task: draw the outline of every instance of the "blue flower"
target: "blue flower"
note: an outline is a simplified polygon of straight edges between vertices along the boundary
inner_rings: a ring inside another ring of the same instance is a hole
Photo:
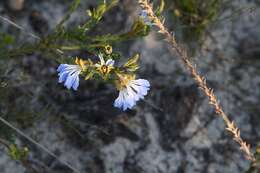
[[[72,88],[76,91],[79,85],[79,74],[81,73],[82,69],[80,65],[76,65],[60,64],[57,70],[59,73],[58,72],[59,78],[59,83],[60,83],[64,82],[64,86],[68,88],[66,89],[70,89]]]
[[[134,79],[124,78],[126,79],[121,80],[121,86],[119,90],[119,95],[117,99],[115,100],[114,105],[114,106],[124,110],[131,109],[137,104],[135,103],[141,99],[144,99],[144,95],[145,97],[150,89],[150,82],[144,79],[132,80]]]
[[[146,25],[152,26],[154,24],[150,21],[152,20],[150,19],[146,10],[142,10],[139,16],[140,16]]]

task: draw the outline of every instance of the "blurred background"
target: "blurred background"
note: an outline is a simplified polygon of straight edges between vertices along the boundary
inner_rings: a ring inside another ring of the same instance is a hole
[[[7,120],[54,153],[61,159],[71,164],[82,173],[244,173],[250,166],[239,150],[239,146],[235,143],[227,133],[222,119],[217,116],[209,105],[207,99],[199,89],[167,44],[163,42],[156,29],[152,29],[148,36],[123,42],[113,45],[113,50],[119,52],[127,58],[136,53],[141,53],[139,77],[151,81],[151,89],[145,100],[140,102],[133,110],[124,112],[113,107],[113,102],[118,93],[115,88],[102,82],[88,81],[81,81],[80,86],[77,92],[69,91],[59,83],[56,70],[59,65],[52,54],[33,53],[12,58],[0,58],[0,114]],[[165,10],[163,14],[166,18],[166,25],[187,48],[200,73],[207,78],[209,85],[213,88],[227,114],[236,122],[241,131],[242,136],[255,149],[260,139],[260,0],[167,0]],[[0,23],[0,51],[6,49],[6,44],[14,42],[18,47],[38,40],[25,34],[30,32],[40,37],[44,37],[50,33],[68,10],[71,0],[0,0],[0,15],[9,19],[24,28],[25,33],[3,20]],[[72,172],[69,168],[0,122],[0,138],[21,147],[27,147],[29,151],[27,161],[15,161],[6,150],[5,146],[1,144],[0,157],[0,173],[68,173]],[[120,33],[128,30],[133,22],[140,12],[137,2],[133,0],[121,0],[118,6],[110,10],[92,32],[93,36],[97,33]],[[86,16],[86,10],[91,9],[97,5],[97,0],[82,0],[81,4],[65,25],[68,27],[80,24]],[[87,56],[88,52],[71,52],[72,55]]]

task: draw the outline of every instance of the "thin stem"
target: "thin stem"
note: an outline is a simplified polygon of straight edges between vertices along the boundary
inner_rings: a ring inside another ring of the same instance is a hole
[[[48,149],[39,143],[35,141],[35,140],[28,136],[20,130],[19,129],[15,127],[7,121],[4,118],[0,117],[0,121],[1,121],[6,125],[11,128],[15,131],[20,135],[25,138],[32,143],[37,146],[44,151],[53,157],[61,163],[65,165],[69,168],[74,172],[76,173],[80,173],[77,169],[73,167],[69,164],[59,158],[53,153]]]
[[[65,46],[58,46],[60,45],[56,46],[60,48],[59,49],[66,51],[79,50],[85,49],[96,48],[104,47],[106,45],[102,44],[93,44],[89,45],[83,45],[85,46],[81,45],[77,45]]]
[[[0,15],[0,19],[8,23],[21,31],[25,34],[30,36],[38,40],[40,40],[42,39],[38,36],[30,32],[29,32],[23,28],[23,27],[19,25],[7,18]],[[64,54],[63,51],[59,50],[61,49],[56,49],[56,51],[60,54]]]
[[[26,31],[23,27],[19,25],[7,18],[2,16],[0,16],[0,20],[1,19],[6,22],[17,28],[23,32],[24,33],[38,40],[40,40],[40,37],[32,33]]]
[[[143,8],[141,9],[145,10],[149,18],[153,23],[159,30],[159,34],[160,33],[165,37],[166,41],[170,44],[177,54],[178,56],[181,60],[186,68],[188,70],[199,87],[205,94],[208,98],[209,100],[209,104],[213,106],[215,110],[215,111],[224,121],[226,125],[226,130],[230,132],[233,136],[233,140],[237,142],[240,146],[241,151],[243,152],[245,156],[248,160],[252,161],[253,165],[255,164],[256,160],[255,156],[254,155],[250,150],[250,145],[245,142],[241,137],[240,134],[240,130],[239,130],[234,122],[230,120],[223,110],[220,104],[219,103],[217,98],[213,91],[213,89],[209,88],[204,77],[200,76],[195,67],[189,59],[188,54],[187,56],[187,51],[178,44],[175,38],[167,29],[164,25],[162,21],[154,14],[152,6],[148,0],[139,0],[139,5]]]

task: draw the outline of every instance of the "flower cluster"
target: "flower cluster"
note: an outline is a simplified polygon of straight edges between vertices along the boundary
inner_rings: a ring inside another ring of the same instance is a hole
[[[79,86],[80,76],[85,77],[85,81],[92,78],[95,79],[102,79],[106,81],[112,81],[119,92],[119,96],[114,100],[114,106],[123,110],[132,109],[136,104],[136,102],[144,98],[147,94],[150,88],[150,82],[144,79],[136,79],[134,72],[138,69],[137,62],[139,58],[139,55],[136,55],[128,60],[126,63],[121,66],[115,66],[115,61],[111,55],[112,51],[112,46],[105,46],[105,53],[99,53],[97,62],[93,62],[91,59],[85,60],[78,58],[75,59],[74,64],[60,64],[57,70],[59,78],[59,83],[64,83],[65,88],[70,89],[77,90]]]

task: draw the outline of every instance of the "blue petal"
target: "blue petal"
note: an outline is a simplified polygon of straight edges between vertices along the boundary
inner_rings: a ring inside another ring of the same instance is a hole
[[[143,99],[145,95],[147,95],[149,89],[150,91],[150,83],[146,80],[143,79],[140,79],[136,80],[132,81],[132,82],[131,86],[138,95],[139,99]]]
[[[114,107],[121,108],[122,104],[122,101],[121,103],[118,97],[114,102]]]
[[[127,98],[126,100],[125,98],[124,104],[125,102],[125,106],[126,104],[128,108],[132,108],[136,103],[136,101],[132,98]]]
[[[130,85],[119,93],[119,97],[115,100],[114,105],[116,107],[123,109],[124,111],[128,109],[131,109],[137,104],[135,103],[141,99],[144,99],[144,96],[147,95],[148,91],[149,90],[150,90],[150,82],[144,79],[137,79],[139,80],[135,80],[131,81]]]
[[[123,103],[123,109],[124,111],[128,109],[129,105],[126,101],[126,99]]]
[[[122,104],[123,107],[124,112],[129,106],[129,104],[127,100],[126,92],[121,95],[123,96],[122,98],[123,106]]]
[[[128,109],[128,108],[131,109],[135,104],[135,100],[131,97],[133,96],[128,95],[127,90],[125,89],[121,91],[120,90],[118,98],[115,100],[114,105],[114,106],[123,110],[124,111]]]
[[[75,80],[73,85],[73,89],[76,91],[79,85],[79,77],[77,76]]]
[[[78,90],[77,89],[79,85],[79,75],[81,71],[80,67],[77,65],[60,64],[57,70],[59,73],[58,72],[59,78],[59,83],[60,83],[64,82],[64,86],[68,88],[69,89],[73,88],[74,90]]]
[[[65,81],[66,81],[68,74],[67,72],[62,72],[58,74],[59,76],[59,83],[61,83]]]
[[[69,73],[67,78],[64,84],[65,87],[66,85],[67,89],[70,89],[72,87],[74,78],[73,77],[70,73]]]
[[[140,99],[136,91],[134,91],[131,87],[127,87],[127,92],[129,96],[129,100],[130,99],[134,101],[138,101]]]
[[[137,79],[139,80],[135,80],[136,84],[137,84],[141,86],[150,87],[150,84],[148,80],[142,79]]]
[[[108,61],[107,59],[106,65],[109,66],[113,66],[115,62],[114,60],[110,59]]]
[[[114,105],[116,107],[120,108],[121,109],[123,104],[122,95],[122,94],[120,91],[118,98],[115,100]]]
[[[147,95],[147,94],[150,89],[151,88],[141,87],[140,92],[140,94],[144,96]]]
[[[67,64],[60,64],[58,68],[57,69],[58,72],[60,72],[64,70],[67,66]]]
[[[71,87],[75,90],[73,87],[75,83],[76,79],[76,78],[73,74],[71,77],[72,81],[71,79]]]
[[[148,91],[149,89],[150,91],[150,88],[141,86],[138,87],[139,91],[138,94],[143,96],[147,95]]]
[[[130,109],[134,106],[136,105],[136,99],[138,99],[138,95],[135,95],[137,94],[133,92],[133,90],[131,91],[127,90],[124,94],[125,98],[124,96],[124,107],[123,109],[125,110],[129,108]]]

